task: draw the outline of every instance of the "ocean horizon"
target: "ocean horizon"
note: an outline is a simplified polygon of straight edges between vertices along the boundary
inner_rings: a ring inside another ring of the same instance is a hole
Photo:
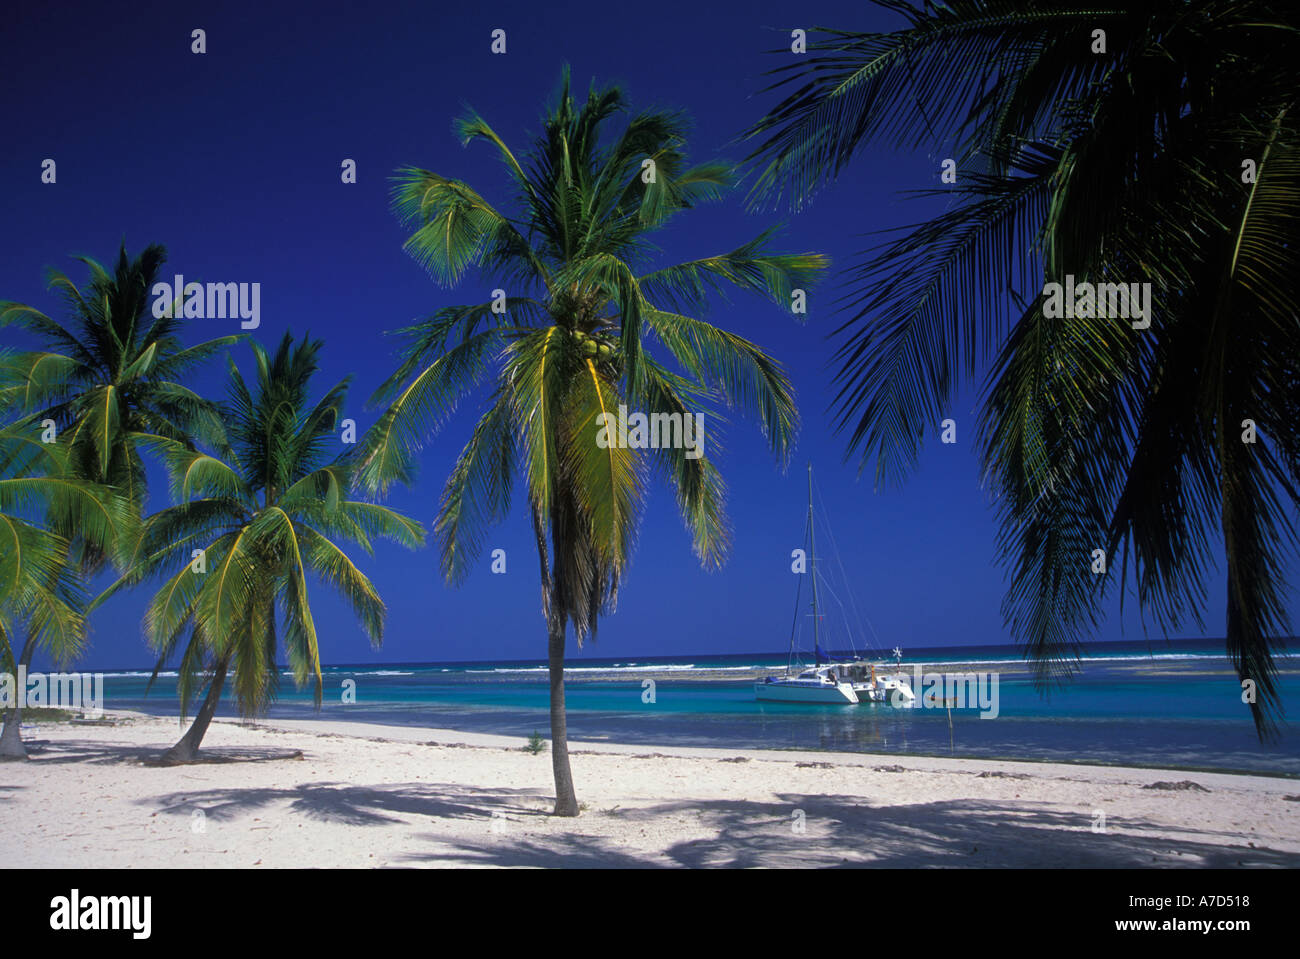
[[[761,748],[1103,764],[1250,773],[1300,778],[1300,740],[1285,733],[1277,743],[1259,743],[1252,721],[1241,710],[1241,686],[1226,660],[1221,639],[1093,642],[1082,648],[1074,680],[1042,693],[1013,645],[920,648],[904,650],[904,672],[997,674],[997,715],[982,717],[979,708],[896,708],[882,704],[824,705],[757,702],[753,694],[753,679],[786,669],[786,652],[659,656],[572,656],[566,663],[568,726],[572,740],[745,749]],[[288,670],[282,666],[279,697],[263,718],[362,722],[526,737],[535,731],[549,739],[547,666],[543,660],[481,660],[477,661],[340,664],[324,667],[323,705],[315,710],[310,686],[298,691]],[[176,671],[162,671],[146,696],[151,669],[104,669],[104,708],[176,716]],[[1289,650],[1278,655],[1280,702],[1300,702],[1300,662]],[[232,703],[223,699],[218,716],[235,717]]]

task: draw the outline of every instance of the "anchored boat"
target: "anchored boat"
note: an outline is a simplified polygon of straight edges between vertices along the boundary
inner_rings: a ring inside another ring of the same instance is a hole
[[[755,682],[755,698],[761,701],[794,702],[828,704],[884,703],[896,706],[911,706],[915,695],[901,672],[890,675],[878,674],[876,663],[857,658],[841,662],[832,662],[821,646],[821,618],[818,587],[819,575],[816,553],[812,479],[812,466],[810,462],[808,477],[809,499],[808,522],[808,567],[811,574],[815,665],[795,671],[794,665],[799,601],[797,594],[795,623],[792,629],[786,673],[781,676],[769,676]],[[901,649],[895,648],[897,666],[901,666]]]
[[[852,683],[840,679],[834,666],[808,668],[793,677],[788,676],[780,677],[769,676],[755,684],[756,698],[760,700],[791,702],[844,704],[858,704],[860,700]]]
[[[869,661],[854,660],[846,663],[836,664],[840,675],[847,676],[859,700],[863,702],[884,703],[899,707],[913,706],[915,695],[903,673],[887,674],[878,672],[878,665]]]

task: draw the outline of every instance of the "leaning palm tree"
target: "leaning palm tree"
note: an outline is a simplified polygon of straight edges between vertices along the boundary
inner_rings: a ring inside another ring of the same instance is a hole
[[[1300,400],[1295,363],[1300,344],[1300,13],[1290,0],[1159,0],[1103,6],[1066,0],[953,0],[919,9],[898,0],[876,0],[906,19],[904,28],[884,34],[827,30],[775,83],[787,96],[755,125],[758,203],[786,197],[798,206],[871,142],[944,150],[956,163],[957,183],[921,193],[949,198],[949,210],[878,248],[858,269],[840,336],[837,414],[864,466],[874,457],[879,481],[901,477],[914,462],[922,435],[947,415],[962,378],[990,370],[981,426],[985,465],[1001,501],[1000,551],[1013,569],[1003,613],[1044,683],[1067,676],[1080,638],[1097,629],[1100,603],[1111,587],[1126,588],[1131,560],[1139,605],[1167,632],[1202,616],[1215,542],[1221,535],[1227,554],[1227,647],[1261,738],[1271,734],[1281,713],[1273,655],[1287,631],[1284,564],[1296,541],[1287,504],[1300,500]],[[1089,310],[1084,285],[1151,283],[1148,315],[1126,318],[1117,288],[1108,288],[1106,308]],[[1055,283],[1080,290],[1063,309]],[[1100,575],[1108,560],[1122,575]]]
[[[106,553],[130,534],[131,506],[112,492],[79,479],[70,466],[67,445],[41,442],[41,424],[27,419],[0,429],[0,673],[15,677],[19,667],[29,667],[38,647],[61,664],[81,654],[86,636],[85,593],[80,571],[69,555],[69,541],[52,530],[51,525],[79,530],[82,540]],[[24,759],[27,754],[20,735],[21,709],[24,690],[14,684],[15,701],[6,705],[0,737],[0,759]]]
[[[279,674],[276,657],[281,638],[297,684],[313,683],[317,707],[323,692],[317,633],[308,594],[308,578],[316,578],[335,589],[352,607],[369,639],[381,643],[386,609],[375,587],[336,541],[351,541],[370,554],[374,537],[385,537],[412,548],[422,545],[425,535],[419,523],[375,503],[347,499],[352,479],[343,456],[328,456],[329,448],[340,442],[337,431],[348,380],[338,383],[313,404],[308,392],[322,342],[306,338],[297,346],[287,332],[273,355],[252,343],[258,376],[253,390],[231,362],[228,404],[222,411],[231,445],[226,456],[195,450],[168,436],[142,436],[141,443],[156,452],[168,467],[177,504],[148,517],[125,575],[95,601],[95,606],[122,587],[158,574],[166,577],[146,611],[146,637],[159,656],[153,675],[181,648],[178,685],[183,716],[206,676],[208,690],[187,733],[163,758],[168,762],[194,762],[230,672],[238,711],[245,717],[262,714],[276,696]]]
[[[214,405],[177,381],[221,350],[244,338],[239,334],[220,337],[185,348],[177,337],[182,323],[174,309],[155,318],[150,297],[166,257],[163,246],[151,245],[132,261],[123,244],[113,273],[90,258],[78,257],[90,270],[90,281],[83,290],[61,271],[51,271],[49,283],[67,305],[68,321],[61,323],[33,307],[10,301],[0,301],[0,326],[15,324],[42,340],[46,348],[8,355],[3,373],[5,388],[0,403],[13,415],[51,421],[60,438],[68,437],[71,463],[82,479],[117,489],[142,512],[146,501],[146,477],[139,449],[139,438],[153,434],[192,447],[197,440],[222,448],[221,423]],[[79,544],[79,561],[92,571],[102,565],[103,553],[86,548],[74,529],[58,531]]]
[[[756,417],[774,453],[785,461],[798,423],[791,385],[779,364],[752,342],[687,314],[705,309],[710,292],[729,286],[762,295],[785,307],[825,269],[822,256],[771,253],[768,232],[728,253],[653,269],[648,236],[675,214],[720,195],[733,181],[728,164],[686,165],[684,120],[667,112],[637,112],[611,130],[626,107],[618,88],[593,88],[580,106],[571,94],[566,70],[556,105],[544,119],[543,133],[521,161],[482,118],[470,112],[457,125],[462,141],[485,140],[495,149],[519,201],[514,217],[501,213],[465,182],[415,168],[402,169],[396,180],[394,207],[416,229],[405,246],[443,284],[454,284],[472,264],[498,286],[492,301],[443,308],[408,330],[404,361],[374,398],[388,407],[359,447],[362,480],[374,491],[411,478],[415,451],[466,395],[491,378],[484,409],[445,486],[436,523],[443,575],[453,584],[465,579],[489,526],[506,515],[516,474],[522,474],[540,563],[543,613],[547,625],[555,815],[579,814],[568,757],[564,692],[564,652],[570,623],[579,645],[596,635],[600,613],[612,611],[628,565],[650,467],[672,488],[700,559],[708,567],[721,563],[730,541],[723,508],[724,486],[713,459],[684,432],[721,403]],[[678,442],[647,451],[619,444],[615,420],[623,408],[678,424]],[[647,349],[653,337],[668,355],[658,360]]]

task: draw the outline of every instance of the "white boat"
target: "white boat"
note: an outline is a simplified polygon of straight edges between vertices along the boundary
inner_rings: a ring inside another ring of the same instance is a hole
[[[873,692],[872,701],[886,703],[892,706],[901,707],[909,707],[915,704],[915,695],[906,678],[901,675],[881,676],[877,681],[877,688]]]
[[[915,695],[904,675],[899,673],[889,675],[878,673],[876,664],[860,661],[855,661],[850,663],[840,665],[841,674],[848,677],[856,694],[861,702],[882,703],[898,707],[908,707],[914,705]]]
[[[791,676],[795,636],[792,630],[789,659],[785,676],[768,676],[754,683],[756,700],[766,701],[835,704],[880,703],[903,707],[913,705],[915,695],[901,672],[890,675],[878,674],[876,664],[856,658],[847,662],[822,662],[824,655],[821,644],[818,580],[816,558],[812,482],[812,468],[809,464],[808,560],[812,583],[812,611],[814,626],[814,648],[817,664]],[[895,654],[901,665],[901,650],[895,648]]]
[[[860,701],[852,683],[841,680],[835,667],[825,666],[807,669],[792,677],[768,677],[755,683],[755,695],[758,700],[789,702],[846,704],[856,704]]]

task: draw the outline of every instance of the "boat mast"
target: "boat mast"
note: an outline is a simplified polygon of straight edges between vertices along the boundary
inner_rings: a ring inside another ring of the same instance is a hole
[[[808,467],[809,512],[808,516],[810,543],[810,568],[812,575],[814,632],[814,660],[819,661],[819,648],[820,628],[817,581],[813,500],[812,477],[812,464],[810,460]]]

